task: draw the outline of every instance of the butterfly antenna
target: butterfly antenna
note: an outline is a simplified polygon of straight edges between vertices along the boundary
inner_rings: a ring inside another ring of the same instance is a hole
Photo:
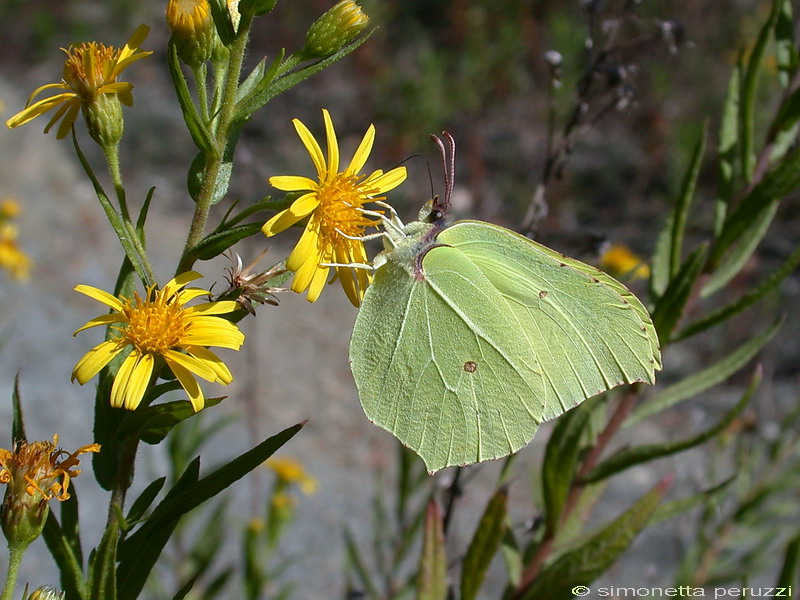
[[[444,175],[445,190],[444,193],[444,200],[440,202],[437,199],[436,208],[443,214],[447,212],[450,206],[454,186],[455,176],[455,141],[452,135],[443,130],[442,134],[447,142],[447,147],[439,136],[431,134],[431,138],[439,147],[441,153]]]

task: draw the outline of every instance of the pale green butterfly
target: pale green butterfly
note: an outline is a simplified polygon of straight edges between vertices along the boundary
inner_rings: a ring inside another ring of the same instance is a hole
[[[351,368],[366,417],[420,455],[431,473],[448,466],[469,464],[510,455],[529,443],[542,422],[555,418],[590,397],[617,386],[637,382],[653,383],[661,364],[657,334],[646,308],[625,286],[598,269],[565,256],[503,227],[480,221],[459,221],[444,229],[442,225],[453,187],[455,141],[445,132],[450,148],[449,170],[445,145],[434,135],[445,159],[446,192],[443,204],[436,198],[421,209],[418,221],[403,225],[388,204],[392,219],[384,217],[384,250],[374,259],[375,279],[367,290],[353,330],[350,347]]]

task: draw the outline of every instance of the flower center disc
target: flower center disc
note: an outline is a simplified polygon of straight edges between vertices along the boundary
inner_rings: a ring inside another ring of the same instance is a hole
[[[168,350],[179,345],[187,327],[184,321],[182,307],[175,303],[167,304],[160,292],[153,301],[142,301],[137,295],[136,300],[136,306],[129,305],[123,310],[128,318],[128,325],[123,331],[124,337],[141,351],[146,353],[163,354]]]

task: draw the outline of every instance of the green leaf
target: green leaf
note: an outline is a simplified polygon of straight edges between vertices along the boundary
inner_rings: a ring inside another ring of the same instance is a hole
[[[217,31],[222,42],[225,46],[229,46],[234,40],[236,36],[230,16],[226,0],[209,0],[212,15]]]
[[[794,34],[793,12],[791,0],[778,0],[777,15],[774,31],[775,37],[775,53],[778,71],[779,82],[784,87],[788,87],[792,76],[798,66],[798,52],[795,45]]]
[[[784,318],[778,318],[772,326],[746,342],[726,357],[697,373],[669,386],[646,403],[639,405],[625,422],[624,427],[629,427],[684,400],[692,397],[722,382],[746,364],[771,339],[781,326]]]
[[[708,120],[703,125],[702,129],[694,148],[690,162],[682,183],[680,192],[677,198],[673,209],[672,228],[670,246],[670,279],[681,269],[681,263],[684,235],[690,206],[703,159],[708,130]]]
[[[271,437],[252,449],[229,462],[211,474],[198,480],[199,460],[192,461],[184,474],[153,512],[143,525],[121,543],[119,553],[119,565],[117,570],[121,600],[135,600],[141,591],[147,578],[163,548],[182,516],[225,489],[245,475],[259,466],[270,456],[287,442],[303,427],[304,423],[300,423]]]
[[[548,442],[542,467],[542,490],[548,531],[556,532],[575,474],[577,462],[581,447],[580,441],[592,412],[590,403],[583,403],[560,418],[555,426]]]
[[[521,579],[523,567],[523,559],[521,550],[511,527],[506,527],[501,546],[501,550],[504,558],[509,584],[515,587],[519,585]]]
[[[187,419],[197,415],[189,401],[179,400],[147,407],[137,411],[123,423],[118,433],[122,436],[134,435],[146,443],[153,445],[160,443],[176,425]],[[204,410],[220,403],[226,397],[206,398]],[[170,384],[165,384],[173,388]]]
[[[778,578],[777,585],[778,588],[789,588],[800,580],[800,534],[790,541],[786,548],[782,568]]]
[[[668,216],[662,227],[657,239],[651,263],[650,293],[652,298],[656,299],[661,297],[669,284],[670,280],[671,240],[674,220],[674,211],[670,211]]]
[[[348,561],[354,570],[367,595],[374,600],[381,600],[382,596],[375,585],[361,555],[357,545],[354,540],[348,527],[345,531],[345,548]]]
[[[110,524],[106,529],[99,544],[95,550],[90,561],[89,578],[89,597],[93,600],[115,600],[123,594],[118,595],[116,572],[114,567],[117,553],[117,539],[118,529],[116,524]]]
[[[299,69],[270,82],[265,87],[260,86],[252,93],[236,105],[236,119],[244,119],[263,106],[272,99],[313,75],[323,70],[335,62],[348,55],[366,41],[374,31],[373,29],[350,43],[344,46],[338,51],[322,60]]]
[[[144,515],[147,510],[148,510],[166,482],[167,477],[160,477],[149,484],[141,493],[132,504],[125,521],[130,525],[137,523]]]
[[[447,600],[447,583],[446,579],[447,567],[442,519],[440,511],[435,501],[431,499],[427,505],[426,512],[423,543],[419,568],[419,578],[417,586],[416,600]]]
[[[745,408],[760,383],[761,377],[761,371],[758,367],[751,380],[750,386],[734,408],[729,412],[712,427],[701,433],[686,439],[659,444],[644,445],[626,448],[621,450],[602,462],[593,469],[582,479],[582,483],[592,483],[603,479],[636,465],[681,452],[699,445],[711,439],[726,429]]]
[[[728,218],[719,236],[716,241],[710,257],[710,264],[716,265],[733,244],[744,238],[747,230],[752,228],[758,222],[761,214],[771,210],[773,205],[789,193],[800,187],[800,147],[790,153],[751,190],[732,214]],[[703,294],[708,295],[710,291]]]
[[[15,374],[14,385],[12,396],[12,408],[13,412],[12,423],[12,451],[15,449],[18,443],[27,441],[24,425],[24,421],[19,389],[19,371]]]
[[[69,598],[79,598],[83,600],[89,600],[88,591],[84,578],[81,561],[75,554],[73,545],[63,531],[52,511],[48,515],[42,535],[49,551],[59,570],[60,578],[60,586]]]
[[[269,86],[276,75],[285,55],[285,49],[282,48],[277,54],[270,65],[269,69],[265,71],[265,62],[263,59],[239,87],[237,91],[236,103],[240,104],[247,101],[248,96],[258,93]]]
[[[264,223],[248,223],[239,226],[235,226],[218,233],[213,233],[207,236],[196,245],[192,252],[192,256],[200,260],[210,260],[221,254],[238,242],[260,232]]]
[[[74,485],[70,487],[70,496],[67,500],[60,502],[61,531],[78,563],[82,565],[83,559],[80,536],[77,490]]]
[[[696,281],[704,265],[707,248],[705,243],[696,249],[686,260],[682,268],[671,280],[652,313],[652,320],[662,345],[670,340],[672,331],[682,316],[685,305],[690,297]]]
[[[754,304],[776,289],[786,277],[793,273],[800,264],[800,246],[798,246],[782,265],[766,279],[736,300],[689,324],[672,339],[676,341],[690,337],[697,334],[725,321]]]
[[[735,475],[726,480],[708,489],[687,497],[674,500],[669,502],[663,503],[657,509],[650,522],[650,527],[683,514],[687,511],[699,505],[714,501],[737,479]]]
[[[739,133],[739,124],[738,120],[741,82],[743,69],[743,60],[741,55],[730,76],[720,125],[718,149],[718,164],[719,174],[718,195],[715,201],[714,222],[714,235],[718,236],[722,228],[728,208],[733,197],[736,155]]]
[[[742,172],[748,182],[752,181],[756,160],[754,145],[755,133],[755,111],[758,83],[761,71],[761,63],[771,34],[777,20],[779,6],[784,0],[774,0],[773,8],[767,21],[762,27],[749,56],[744,74],[740,109],[740,126],[741,130],[740,147],[742,167]]]
[[[500,546],[506,529],[508,490],[504,487],[495,492],[478,524],[474,535],[462,563],[461,578],[461,600],[472,600],[476,598],[490,563]]]
[[[215,153],[215,145],[213,136],[198,113],[182,71],[175,41],[171,38],[169,42],[167,55],[169,71],[174,85],[183,117],[193,141],[197,148],[203,153]]]
[[[544,568],[524,594],[520,595],[521,600],[571,600],[574,596],[572,589],[576,586],[587,586],[598,576],[606,571],[629,546],[638,534],[649,522],[669,485],[669,479],[664,479],[623,514],[583,541],[581,545],[560,555],[555,561]]]
[[[773,202],[769,207],[754,216],[750,226],[744,233],[737,244],[716,267],[701,291],[701,297],[706,297],[725,287],[741,270],[766,234],[778,208],[778,202]]]

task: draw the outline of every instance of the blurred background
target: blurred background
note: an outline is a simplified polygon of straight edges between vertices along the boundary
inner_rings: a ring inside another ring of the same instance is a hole
[[[727,81],[740,49],[752,43],[772,4],[755,0],[569,0],[364,0],[362,5],[378,29],[355,53],[270,103],[244,129],[229,197],[251,203],[272,192],[266,180],[273,174],[313,174],[311,164],[289,121],[297,116],[322,140],[322,107],[331,111],[345,158],[373,122],[378,136],[368,167],[387,169],[405,161],[410,179],[389,197],[405,220],[413,219],[423,202],[442,190],[441,159],[428,134],[449,130],[458,144],[454,217],[484,219],[520,230],[539,186],[546,192],[537,210],[536,239],[567,254],[595,263],[605,243],[623,244],[642,257],[649,257],[704,120],[710,121],[709,153],[713,155]],[[282,451],[299,459],[320,484],[315,495],[302,498],[285,551],[299,598],[339,597],[344,585],[343,527],[366,537],[372,494],[396,458],[393,439],[363,418],[347,364],[348,335],[357,311],[332,287],[315,306],[292,294],[282,294],[280,308],[265,306],[245,326],[249,344],[231,360],[236,382],[208,395],[230,395],[216,410],[231,422],[209,440],[204,469],[305,418],[310,424]],[[70,290],[79,282],[110,289],[122,256],[67,141],[41,135],[44,118],[15,131],[0,130],[0,197],[15,198],[21,205],[19,244],[34,260],[29,282],[0,279],[0,398],[9,395],[18,369],[30,438],[48,439],[57,431],[66,449],[90,443],[93,390],[68,383],[73,364],[95,341],[88,332],[72,339],[71,332],[97,313],[98,306]],[[149,250],[160,277],[171,277],[191,218],[192,202],[185,190],[186,171],[196,152],[183,123],[166,66],[165,0],[4,0],[0,5],[0,106],[4,120],[22,108],[32,89],[59,80],[64,57],[58,48],[91,39],[121,47],[139,23],[152,27],[142,48],[156,53],[124,74],[134,85],[134,106],[127,110],[121,160],[129,197],[134,206],[156,185],[149,232]],[[783,329],[761,355],[765,382],[752,409],[760,433],[767,432],[797,400],[800,334],[796,312],[800,278],[788,277],[779,294],[738,317],[736,321],[667,355],[662,383],[676,380],[769,324],[780,311],[788,314]],[[693,530],[690,518],[666,529],[649,531],[608,577],[617,585],[654,585],[670,581]],[[274,12],[255,21],[248,63],[302,46],[308,25],[333,3],[325,0],[279,1]],[[707,480],[707,457],[699,450],[617,477],[596,516],[603,520],[631,502],[666,472],[677,472],[675,493],[697,491]],[[745,371],[714,391],[624,434],[653,442],[713,422],[746,382]],[[771,232],[729,294],[733,297],[776,267],[792,251],[800,233],[797,198],[784,202]],[[520,523],[536,515],[528,480],[547,436],[543,430],[521,456],[520,481],[512,490],[512,509]],[[701,171],[689,235],[706,238],[711,225],[716,173],[708,167]],[[239,487],[236,528],[261,512],[271,475],[266,470]],[[169,459],[162,450],[143,448],[138,475],[142,486],[162,472]],[[775,70],[766,65],[760,110],[766,123],[778,102]],[[26,559],[24,577],[36,584],[56,581],[45,554],[40,562]],[[197,266],[207,277],[202,283],[224,285],[225,259]],[[470,522],[487,501],[479,489],[463,497],[465,522]],[[92,524],[90,507],[82,506],[86,543],[93,546],[103,523]],[[264,239],[252,239],[238,248],[246,263],[267,245]],[[292,235],[273,243],[264,266],[284,257]],[[100,171],[103,162],[78,122],[83,148]],[[93,494],[91,477],[80,478],[77,487],[88,505]],[[498,465],[487,465],[476,479],[491,482]],[[0,423],[8,423],[11,405],[0,402]],[[0,447],[8,447],[9,427],[0,427]],[[633,281],[632,289],[644,295],[645,282]],[[211,216],[220,219],[226,207],[224,201]]]

